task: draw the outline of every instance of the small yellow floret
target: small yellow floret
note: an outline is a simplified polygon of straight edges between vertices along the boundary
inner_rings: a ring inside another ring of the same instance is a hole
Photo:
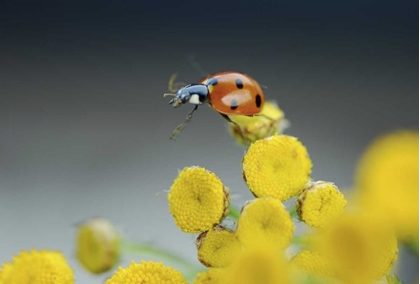
[[[247,203],[242,210],[237,226],[236,234],[240,242],[247,248],[261,245],[262,243],[271,245],[272,249],[283,249],[290,245],[294,233],[295,227],[289,213],[283,204],[278,199],[270,198],[257,198]]]
[[[343,195],[335,185],[331,182],[317,181],[309,184],[298,198],[297,203],[298,204],[297,211],[301,220],[310,226],[317,227],[323,227],[332,221],[340,217],[344,210],[344,208],[347,202]]]
[[[168,197],[170,211],[174,219],[177,226],[187,233],[196,233],[206,231],[210,229],[221,221],[226,215],[228,211],[229,199],[229,195],[228,190],[221,181],[215,174],[200,167],[186,167],[181,171],[171,187]]]
[[[284,201],[300,194],[310,179],[312,164],[306,149],[295,137],[284,135],[276,135],[269,138],[256,141],[250,146],[245,155],[243,161],[243,176],[249,188],[254,195],[258,197],[272,197]]]
[[[108,220],[101,218],[95,218],[83,223],[78,227],[76,249],[76,255],[79,262],[89,271],[93,273],[99,273],[104,272],[112,268],[119,261],[121,248],[121,242],[119,234],[115,227]]]
[[[302,250],[291,259],[291,264],[296,267],[300,271],[301,271],[310,275],[332,277],[334,276],[333,268],[326,258],[323,257],[318,253],[307,250]]]
[[[369,211],[379,216],[383,216],[387,221],[393,225],[401,239],[409,239],[413,238],[418,240],[419,224],[419,132],[417,131],[400,130],[386,134],[376,139],[368,148],[361,159],[356,172],[356,186],[363,206]]]
[[[13,262],[4,264],[0,269],[0,284],[7,284],[16,283],[23,284],[74,284],[74,275],[73,271],[69,266],[65,258],[61,252],[55,251],[42,250],[40,251],[32,250],[29,252],[21,251],[20,255],[13,256]]]
[[[225,277],[226,272],[225,269],[219,268],[211,268],[206,271],[197,274],[197,278],[195,279],[193,283],[196,284],[218,284],[222,283]]]
[[[284,118],[284,113],[275,102],[266,102],[263,107],[261,112],[257,115],[253,116],[233,115],[229,117],[234,123],[227,123],[231,134],[240,145],[247,146],[256,141],[282,132],[287,125],[287,122]]]
[[[131,265],[125,268],[119,267],[118,271],[110,278],[106,282],[106,284],[173,284],[186,284],[188,283],[183,276],[182,273],[176,270],[171,267],[165,267],[163,263],[150,261],[148,262],[142,261],[140,264],[133,261],[129,264]]]
[[[231,264],[241,249],[241,245],[237,239],[234,232],[220,225],[215,225],[211,230],[201,233],[197,239],[196,243],[198,254],[198,260],[204,265],[208,267],[225,267]]]

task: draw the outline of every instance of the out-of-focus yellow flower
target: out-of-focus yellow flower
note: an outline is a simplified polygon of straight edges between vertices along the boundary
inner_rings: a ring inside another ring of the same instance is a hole
[[[89,271],[93,273],[99,273],[107,271],[117,264],[120,258],[121,248],[121,240],[118,232],[111,222],[102,218],[94,218],[85,222],[78,226],[77,234],[76,255],[79,262]]]
[[[318,252],[325,257],[333,268],[336,277],[345,283],[357,283],[361,284],[368,283],[380,278],[390,270],[397,258],[398,251],[396,238],[392,229],[385,223],[380,223],[375,220],[371,219],[369,215],[351,213],[353,214],[346,214],[323,229],[319,229],[312,244],[313,250]]]
[[[282,132],[287,125],[287,122],[284,118],[284,113],[275,102],[266,102],[264,105],[260,114],[253,116],[233,115],[229,118],[235,123],[227,123],[231,134],[240,145],[247,146],[256,141]]]
[[[213,173],[201,167],[186,167],[181,171],[171,187],[168,197],[170,211],[174,219],[177,226],[187,233],[196,233],[210,230],[214,225],[219,223],[226,215],[228,211],[229,199],[229,195],[228,190],[217,176]]]
[[[201,233],[198,237],[196,243],[198,254],[198,260],[204,265],[208,267],[225,267],[231,264],[241,249],[241,245],[237,239],[234,232],[220,225],[217,225],[208,231]]]
[[[362,205],[377,216],[385,218],[389,223],[393,224],[398,234],[402,239],[409,238],[413,238],[418,239],[419,225],[419,137],[418,131],[409,131],[402,130],[386,134],[376,139],[368,148],[364,154],[357,168],[356,177],[356,186]]]
[[[236,233],[239,240],[246,248],[250,248],[254,246],[260,246],[262,243],[270,245],[272,250],[277,249],[276,251],[283,249],[290,245],[292,239],[295,227],[289,213],[283,204],[277,199],[266,197],[268,198],[258,198],[248,202],[243,208],[238,221]]]
[[[330,182],[318,181],[309,183],[297,200],[297,212],[300,219],[310,226],[317,227],[323,227],[340,216],[343,212],[346,204],[347,203],[343,195],[335,185]]]
[[[218,284],[222,283],[225,277],[226,271],[225,269],[221,268],[211,268],[206,271],[197,274],[197,278],[195,279],[193,283],[196,284]]]
[[[291,259],[290,263],[300,271],[311,275],[325,277],[323,276],[330,277],[334,277],[334,272],[333,268],[326,258],[322,257],[319,253],[306,250],[302,250]]]
[[[176,270],[171,267],[166,267],[163,263],[150,261],[148,262],[143,261],[140,263],[135,263],[133,260],[130,265],[125,268],[119,267],[118,271],[110,278],[106,282],[106,284],[173,284],[179,284],[188,283],[183,276],[182,273]]]
[[[226,268],[226,273],[224,279],[219,283],[226,284],[262,284],[260,283],[269,284],[287,284],[291,283],[291,279],[289,265],[282,254],[280,254],[277,250],[273,250],[271,246],[263,244],[259,246],[255,246],[249,249],[242,251],[238,257],[232,264],[232,265]]]
[[[259,140],[253,143],[246,152],[242,162],[243,166],[243,176],[249,188],[254,195],[258,197],[272,197],[284,201],[300,194],[310,179],[312,164],[306,149],[295,137],[284,135],[276,135],[271,137]]]
[[[62,253],[57,251],[41,250],[42,251],[31,250],[30,252],[22,251],[20,254],[13,257],[13,262],[7,263],[0,268],[0,283],[3,284],[60,284],[74,284],[74,275],[73,271],[69,266],[65,258]]]

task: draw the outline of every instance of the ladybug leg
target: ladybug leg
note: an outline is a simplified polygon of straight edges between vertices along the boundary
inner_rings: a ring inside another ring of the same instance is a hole
[[[231,120],[229,116],[225,114],[219,113],[224,119],[230,123],[232,123],[236,126],[240,136],[244,139],[246,139],[239,125],[235,122]]]
[[[193,115],[196,111],[198,109],[198,105],[197,104],[187,117],[185,121],[181,124],[175,128],[175,129],[172,133],[172,134],[170,138],[172,140],[176,140],[176,139],[179,134],[186,126],[188,122],[192,119]]]
[[[175,81],[177,77],[177,73],[174,73],[170,78],[168,84],[168,88],[170,92],[175,93],[181,88],[187,85],[186,83],[178,82]]]

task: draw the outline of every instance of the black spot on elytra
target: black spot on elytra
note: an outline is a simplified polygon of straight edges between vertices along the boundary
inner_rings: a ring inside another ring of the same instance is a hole
[[[261,101],[261,96],[262,95],[258,94],[256,96],[255,102],[257,107],[259,108],[261,107],[262,99]]]
[[[238,89],[242,89],[243,87],[243,83],[240,79],[236,79],[235,82],[236,85]]]
[[[207,81],[207,85],[209,85],[213,86],[217,84],[218,84],[218,80],[216,78],[212,78]]]
[[[231,110],[235,110],[238,106],[238,103],[236,99],[233,99],[230,104],[230,106]]]

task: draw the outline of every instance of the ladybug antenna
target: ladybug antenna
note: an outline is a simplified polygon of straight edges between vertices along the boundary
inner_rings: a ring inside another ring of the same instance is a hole
[[[189,63],[195,70],[199,72],[201,76],[205,77],[209,76],[210,73],[206,72],[196,60],[195,61],[194,55],[190,54],[191,55],[187,56],[187,59]]]
[[[172,134],[170,138],[172,140],[176,140],[176,139],[181,131],[186,127],[188,122],[192,119],[193,115],[196,111],[198,109],[198,105],[195,105],[194,109],[193,109],[187,117],[186,119],[183,123],[176,127]]]

